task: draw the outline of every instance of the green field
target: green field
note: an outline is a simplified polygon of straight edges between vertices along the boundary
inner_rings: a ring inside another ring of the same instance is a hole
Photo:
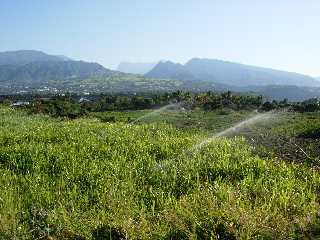
[[[318,167],[316,130],[320,127],[319,113],[307,114],[288,113],[280,115],[274,123],[258,125],[239,133],[236,137],[214,139],[207,145],[196,148],[207,137],[248,117],[255,113],[220,110],[215,112],[193,111],[168,111],[135,121],[149,111],[96,113],[78,120],[56,119],[40,115],[32,115],[5,107],[0,107],[0,239],[199,239],[315,239],[320,236],[320,175]],[[275,141],[280,135],[283,140],[293,139],[308,156],[299,155],[296,162],[292,153],[301,150],[290,145],[290,158],[282,160],[281,151],[283,145]],[[104,115],[114,117],[115,122],[100,122]]]
[[[104,119],[104,117],[114,117],[116,122],[120,122],[127,123],[134,122],[135,124],[156,123],[164,123],[169,124],[181,129],[192,130],[199,130],[210,133],[220,131],[226,128],[231,126],[236,123],[245,119],[251,115],[253,115],[253,113],[249,111],[236,111],[225,109],[214,111],[192,110],[192,111],[177,109],[175,110],[167,110],[157,113],[153,114],[152,110],[121,111],[102,112],[90,113],[90,116],[100,119]]]

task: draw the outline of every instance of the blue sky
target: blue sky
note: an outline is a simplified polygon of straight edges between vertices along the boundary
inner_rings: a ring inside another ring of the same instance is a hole
[[[120,61],[148,62],[167,59],[183,63],[193,57],[214,58],[304,73],[315,76],[320,76],[320,0],[314,0],[212,0],[75,0],[0,0],[0,51],[24,49],[32,49],[41,50],[51,54],[62,54],[77,59],[98,62],[109,68],[115,68]]]

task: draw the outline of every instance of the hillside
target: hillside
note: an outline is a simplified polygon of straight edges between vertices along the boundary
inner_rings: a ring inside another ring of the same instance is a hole
[[[150,72],[145,75],[146,77],[157,78],[177,79],[182,80],[190,80],[195,79],[194,74],[190,72],[187,68],[181,64],[177,63],[174,63],[170,61],[165,61],[167,62],[159,62]],[[203,79],[201,80],[205,80],[207,79]]]
[[[62,55],[50,55],[39,51],[27,50],[4,52],[0,53],[0,82],[2,86],[7,85],[19,85],[32,88],[35,85],[44,87],[47,86],[48,82],[53,81],[66,82],[75,79],[84,79],[99,76],[108,75],[113,72],[96,63],[92,63],[81,61],[75,61]]]
[[[117,70],[118,71],[126,73],[137,74],[145,74],[153,69],[157,63],[139,63],[125,62],[121,62],[118,67]]]
[[[235,88],[236,91],[243,92],[251,92],[257,94],[259,94],[270,100],[282,100],[286,98],[287,100],[296,102],[299,101],[303,101],[307,99],[314,98],[320,98],[320,88],[318,87],[301,87],[295,86],[275,85],[270,85],[266,86],[251,86],[240,88]]]
[[[81,61],[43,61],[41,62],[34,62],[30,63],[20,66],[6,65],[0,66],[0,82],[19,83],[27,83],[32,84],[40,82],[44,83],[51,80],[57,80],[61,81],[69,79],[80,79],[87,78],[93,76],[97,76],[109,73],[111,70],[106,69],[102,66],[96,63],[89,63]]]
[[[150,72],[145,75],[148,77],[177,79],[191,81],[208,81],[228,85],[231,87],[257,86],[276,85],[285,85],[308,86],[320,86],[320,83],[311,77],[301,74],[282,71],[266,68],[258,67],[212,59],[204,59],[194,58],[183,65],[170,62],[161,62],[157,65]]]
[[[40,51],[30,50],[20,50],[18,51],[14,51],[0,52],[0,65],[23,65],[34,62],[45,61],[67,61],[71,60],[71,59],[64,56],[60,56],[50,55]]]

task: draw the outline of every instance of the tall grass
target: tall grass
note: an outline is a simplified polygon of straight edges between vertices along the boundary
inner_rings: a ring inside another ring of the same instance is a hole
[[[303,165],[290,164],[274,160],[264,160],[254,155],[250,146],[241,138],[215,140],[200,150],[192,153],[185,151],[205,137],[200,133],[182,131],[170,125],[162,124],[126,125],[122,123],[111,124],[85,119],[74,121],[66,121],[54,120],[44,116],[31,116],[6,108],[0,108],[0,239],[209,239],[262,239],[271,238],[284,239],[315,235],[319,214],[319,193],[320,176],[318,172]]]

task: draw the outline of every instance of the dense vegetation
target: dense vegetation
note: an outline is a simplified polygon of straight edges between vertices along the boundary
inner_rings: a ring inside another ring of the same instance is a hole
[[[271,239],[316,238],[319,234],[319,200],[320,173],[314,166],[304,162],[284,161],[271,155],[263,156],[257,147],[251,147],[244,138],[215,139],[207,145],[196,148],[213,131],[228,127],[249,115],[250,111],[235,112],[229,109],[221,109],[214,112],[199,110],[180,112],[176,117],[173,110],[157,114],[156,121],[147,123],[127,124],[125,119],[129,117],[138,118],[149,111],[112,112],[114,116],[125,121],[116,123],[102,123],[94,119],[95,114],[108,114],[106,113],[92,113],[89,117],[71,121],[42,115],[34,116],[19,110],[0,107],[0,239],[7,239]],[[289,113],[272,126],[271,132],[283,134],[287,136],[298,136],[314,132],[317,127],[318,113]],[[160,123],[161,116],[171,119],[169,123]],[[310,124],[305,128],[302,124],[307,118]],[[181,124],[184,118],[186,124]]]
[[[250,110],[269,111],[279,109],[286,109],[297,112],[315,112],[320,111],[320,101],[316,98],[301,102],[290,102],[286,99],[279,101],[265,101],[262,96],[256,95],[245,95],[235,94],[229,91],[225,92],[200,92],[196,93],[179,91],[173,92],[144,93],[136,94],[96,94],[83,96],[74,94],[48,94],[38,95],[34,94],[16,95],[6,95],[0,96],[0,102],[26,108],[31,113],[39,113],[48,114],[55,117],[65,117],[73,119],[86,115],[92,112],[120,111],[131,110],[137,110],[154,109],[170,105],[174,105],[188,110],[195,109],[201,109],[207,111],[229,109],[237,111],[242,110]]]
[[[2,96],[2,102],[12,103],[17,99],[30,102],[32,103],[26,106],[31,113],[42,113],[49,114],[53,116],[75,118],[83,115],[87,112],[99,112],[119,110],[131,110],[152,109],[171,104],[177,104],[188,109],[192,109],[199,108],[207,110],[212,110],[224,108],[228,108],[236,110],[258,109],[262,104],[263,100],[261,96],[247,95],[233,95],[230,91],[222,93],[207,92],[201,93],[196,93],[178,91],[174,92],[155,93],[135,94],[109,94],[93,95],[82,97],[75,95],[66,94],[60,95],[52,95],[41,97],[34,95]]]

